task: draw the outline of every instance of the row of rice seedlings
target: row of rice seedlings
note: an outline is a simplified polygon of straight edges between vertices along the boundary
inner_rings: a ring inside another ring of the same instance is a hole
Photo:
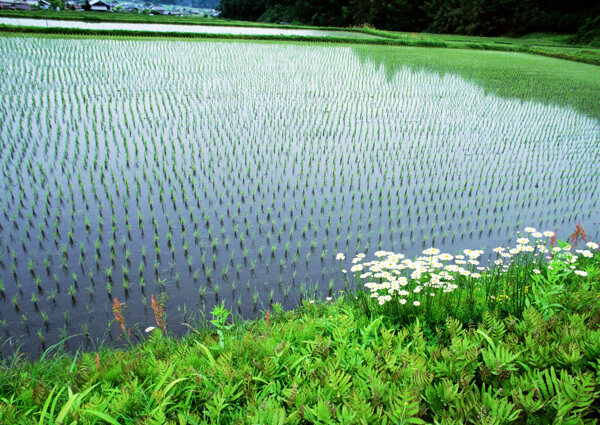
[[[21,303],[29,290],[23,292],[19,282],[34,280],[39,294],[50,288],[58,293],[51,309],[73,308],[96,299],[108,312],[112,295],[127,299],[157,289],[173,295],[179,292],[197,294],[199,298],[252,299],[253,311],[264,301],[285,300],[299,283],[321,281],[323,289],[333,292],[335,269],[330,253],[343,250],[347,253],[399,248],[414,249],[427,244],[446,246],[476,241],[492,244],[516,224],[533,218],[550,227],[591,215],[597,205],[598,182],[589,159],[598,159],[598,148],[590,143],[598,124],[567,109],[495,98],[459,77],[400,69],[393,77],[359,61],[348,48],[269,45],[91,40],[45,40],[13,38],[0,40],[3,67],[21,78],[2,80],[0,109],[6,118],[0,125],[0,172],[5,182],[0,220],[4,259],[1,266],[9,296]],[[232,288],[235,281],[251,282],[243,292]],[[46,298],[37,296],[37,302],[47,313]],[[53,81],[40,89],[38,81]]]

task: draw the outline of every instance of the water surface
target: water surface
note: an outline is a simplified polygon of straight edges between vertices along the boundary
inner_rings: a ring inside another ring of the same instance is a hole
[[[430,245],[448,252],[506,245],[516,231],[530,225],[566,236],[580,219],[589,235],[598,238],[600,180],[596,166],[600,161],[600,123],[566,102],[497,93],[456,71],[441,72],[415,65],[410,52],[428,53],[428,49],[389,50],[389,55],[406,54],[404,64],[397,55],[392,72],[348,47],[273,43],[162,40],[68,39],[11,36],[0,39],[0,150],[0,332],[34,355],[66,335],[89,334],[69,341],[71,347],[119,338],[111,310],[114,297],[127,305],[126,325],[140,330],[154,323],[149,297],[165,296],[169,330],[180,334],[192,315],[207,315],[214,304],[225,301],[226,307],[249,319],[276,301],[292,309],[304,288],[326,296],[344,288],[335,253],[344,252],[349,260],[359,251],[371,256],[379,249],[401,252],[412,258]],[[503,61],[492,74],[497,78],[508,75],[514,65]]]

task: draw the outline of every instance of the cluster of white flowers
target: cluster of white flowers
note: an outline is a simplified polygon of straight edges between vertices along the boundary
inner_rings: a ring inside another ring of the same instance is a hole
[[[447,253],[440,253],[440,250],[432,247],[423,251],[423,256],[418,257],[414,260],[407,259],[403,254],[385,251],[378,251],[373,254],[378,260],[363,262],[365,254],[358,254],[352,261],[351,273],[362,273],[358,276],[366,281],[363,286],[369,290],[371,298],[377,299],[378,304],[382,305],[395,299],[402,305],[407,304],[412,297],[411,304],[417,307],[421,305],[420,297],[425,295],[434,296],[436,291],[451,292],[459,287],[453,282],[457,276],[469,276],[475,279],[480,278],[482,274],[475,272],[475,265],[478,271],[485,271],[485,267],[479,267],[479,258],[484,252],[480,250],[464,250],[463,254],[454,256]],[[335,258],[340,258],[342,254],[338,254]],[[454,259],[454,264],[448,263]],[[467,265],[471,270],[462,266]]]
[[[513,258],[522,254],[543,255],[548,254],[552,251],[548,246],[549,238],[554,237],[555,233],[551,231],[538,232],[534,227],[526,227],[523,232],[531,234],[527,237],[520,236],[516,240],[516,245],[513,247],[495,247],[492,251],[496,253],[499,258],[493,262],[498,267],[500,267],[500,271],[507,271]],[[553,247],[554,252],[561,251],[570,252],[570,247],[567,248]],[[538,274],[539,270],[535,269],[534,273]]]
[[[459,287],[453,282],[459,277],[478,279],[491,270],[480,265],[480,257],[484,254],[483,250],[464,249],[462,254],[454,255],[447,253],[441,253],[439,249],[432,247],[423,251],[422,255],[413,260],[407,259],[403,254],[385,251],[378,251],[373,254],[378,260],[363,262],[366,256],[362,253],[357,254],[352,260],[351,272],[359,274],[360,279],[366,280],[364,286],[370,293],[370,297],[376,299],[379,305],[394,301],[404,305],[413,297],[412,305],[419,307],[421,296],[435,296],[436,291],[451,292]],[[572,264],[577,261],[578,256],[572,253],[570,245],[548,247],[549,238],[555,237],[553,231],[538,232],[534,227],[527,227],[523,230],[531,236],[516,238],[516,247],[497,247],[492,250],[500,257],[493,263],[503,271],[507,271],[513,257],[523,253],[544,256],[548,254],[547,258],[558,258],[566,264]],[[577,254],[588,258],[593,256],[592,250],[598,249],[598,244],[588,241],[586,250],[576,250]],[[577,270],[572,266],[573,272],[580,276],[588,276],[585,271]],[[336,260],[344,260],[346,256],[342,253],[337,253]],[[541,274],[540,269],[532,269],[535,274]]]

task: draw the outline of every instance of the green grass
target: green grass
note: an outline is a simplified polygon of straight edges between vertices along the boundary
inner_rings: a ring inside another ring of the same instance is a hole
[[[90,29],[23,26],[17,26],[0,24],[0,34],[31,34],[71,36],[76,35],[83,36],[136,37],[202,39],[249,40],[292,41],[355,44],[372,44],[394,46],[444,47],[444,44],[425,41],[409,41],[378,38],[368,38],[348,36],[342,33],[338,35],[313,35],[309,36],[297,35],[274,35],[252,34],[229,34],[162,31],[147,31],[122,29]],[[511,50],[503,48],[499,50]]]
[[[522,46],[540,46],[571,47],[569,48],[581,47],[581,45],[571,43],[571,35],[566,34],[536,33],[528,34],[521,37],[495,37],[449,34],[419,33],[415,33],[395,31],[385,31],[367,27],[363,27],[356,30],[388,38],[402,38],[426,40],[430,40],[442,42],[469,43],[485,43],[500,44]]]
[[[457,73],[472,81],[491,93],[508,98],[516,98],[571,106],[590,117],[600,119],[600,101],[596,94],[600,89],[600,67],[534,55],[508,52],[436,49],[391,49],[378,46],[357,45],[352,47],[356,54],[364,60],[382,68],[391,77],[399,67],[410,66],[417,71],[422,69],[442,73]]]
[[[231,26],[322,30],[331,31],[347,31],[375,35],[382,39],[370,39],[330,36],[332,37],[261,36],[198,34],[176,33],[153,33],[138,32],[138,35],[151,36],[219,38],[286,40],[290,41],[302,39],[309,41],[322,41],[338,43],[344,42],[393,45],[400,46],[443,47],[448,48],[523,52],[597,65],[600,65],[600,49],[589,45],[571,44],[575,38],[571,35],[538,33],[518,38],[465,36],[448,34],[410,33],[378,30],[370,27],[347,28],[325,27],[314,27],[298,25],[281,25],[255,22],[236,21],[195,16],[184,17],[125,13],[80,12],[68,11],[14,11],[2,10],[0,16],[42,19],[75,20],[91,22],[155,23],[168,24]],[[41,28],[23,28],[23,32],[30,32],[66,34],[70,33],[81,34],[108,35],[111,31],[72,30]],[[123,31],[113,31],[114,35],[132,35],[133,32]],[[15,29],[4,27],[0,31],[15,31]]]
[[[411,33],[383,31],[367,28],[362,28],[357,30],[395,40],[410,41],[425,41],[433,43],[439,43],[449,48],[485,50],[495,50],[518,51],[597,65],[600,65],[600,49],[586,44],[572,44],[573,35],[536,33],[517,38],[499,37],[468,36],[448,34]]]
[[[0,372],[0,423],[72,424],[77,423],[284,424],[475,423],[486,417],[489,423],[592,423],[600,412],[600,253],[590,258],[580,255],[574,267],[589,271],[586,277],[571,274],[567,261],[556,256],[550,264],[518,263],[517,272],[534,274],[534,267],[540,267],[545,284],[533,295],[534,290],[525,292],[530,303],[514,315],[500,305],[503,301],[459,320],[451,316],[428,322],[423,315],[401,325],[394,317],[372,309],[366,312],[354,293],[342,295],[332,302],[304,302],[300,309],[285,313],[279,306],[256,321],[231,323],[228,311],[221,306],[213,309],[211,327],[203,326],[181,339],[164,336],[160,330],[151,330],[146,341],[123,350],[105,348],[89,353],[45,355],[43,361],[31,362],[16,356]],[[548,265],[562,273],[551,285]],[[554,283],[562,286],[562,291],[555,291]],[[547,308],[559,304],[552,312]]]
[[[29,11],[7,10],[0,10],[0,16],[5,17],[43,19],[68,20],[91,22],[116,22],[139,23],[147,23],[203,25],[229,25],[233,26],[238,25],[263,27],[269,24],[251,23],[236,21],[232,21],[196,15],[181,17],[177,16],[159,15],[147,15],[138,13],[112,12],[114,13],[94,12],[79,12],[67,10],[62,11],[48,10],[35,10]]]
[[[148,15],[137,13],[115,12],[110,13],[98,12],[78,12],[67,10],[63,11],[45,10],[19,11],[17,10],[0,10],[0,16],[5,17],[41,19],[68,20],[91,22],[113,22],[167,24],[188,25],[238,26],[262,28],[314,29],[347,31],[349,29],[344,28],[326,27],[316,27],[301,25],[282,25],[270,23],[231,20],[227,19],[208,17],[204,17],[196,15],[186,16]]]

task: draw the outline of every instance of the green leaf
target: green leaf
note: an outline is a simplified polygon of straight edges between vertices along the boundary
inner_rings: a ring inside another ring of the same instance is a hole
[[[194,420],[184,413],[177,409],[177,413],[187,420],[191,425],[199,425],[199,423]]]
[[[183,377],[178,379],[177,379],[167,385],[163,391],[165,395],[168,394],[171,389],[179,382],[187,380],[189,378]]]
[[[158,391],[166,381],[172,374],[174,370],[175,366],[174,364],[171,364],[166,371],[162,374],[161,378],[154,388],[154,391]]]
[[[38,425],[43,425],[46,412],[52,400],[52,396],[57,387],[55,385],[48,396],[45,402],[40,415],[40,419],[38,423]]]
[[[95,384],[86,390],[81,393],[74,394],[69,386],[68,388],[69,398],[67,402],[63,407],[56,418],[56,422],[58,423],[62,422],[65,417],[71,409],[73,407],[77,407],[84,397],[95,388],[99,384]]]
[[[323,400],[319,400],[316,410],[316,414],[318,419],[323,422],[328,423],[331,421],[331,413],[327,405]]]
[[[115,419],[106,413],[99,411],[88,409],[85,410],[82,411],[84,412],[93,415],[99,418],[104,421],[109,423],[113,425],[123,425],[120,423]]]
[[[488,343],[492,349],[493,350],[495,351],[496,350],[496,346],[491,338],[484,332],[480,329],[479,328],[476,332],[480,334]]]
[[[206,346],[201,343],[197,341],[195,342],[202,348],[206,355],[211,366],[212,367],[214,368],[216,364],[215,360],[210,351]]]
[[[56,419],[57,424],[58,423],[62,423],[64,418],[70,409],[71,407],[77,399],[77,395],[74,395],[69,386],[68,390],[69,396],[69,398],[67,402],[63,407],[59,413]]]

